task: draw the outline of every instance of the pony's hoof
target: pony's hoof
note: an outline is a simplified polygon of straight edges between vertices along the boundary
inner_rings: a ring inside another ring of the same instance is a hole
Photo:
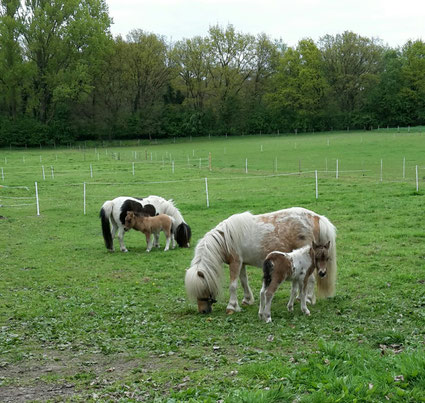
[[[235,311],[231,309],[226,309],[226,313],[227,315],[231,315],[235,313]]]
[[[306,310],[303,310],[303,313],[308,316],[310,316],[310,312],[307,308]]]
[[[271,317],[269,317],[264,321],[267,323],[272,323],[272,321]]]
[[[124,253],[127,253],[129,251],[126,249],[122,249],[120,250]]]
[[[254,303],[254,299],[249,300],[245,300],[245,298],[242,302],[242,305],[246,306],[253,305]]]

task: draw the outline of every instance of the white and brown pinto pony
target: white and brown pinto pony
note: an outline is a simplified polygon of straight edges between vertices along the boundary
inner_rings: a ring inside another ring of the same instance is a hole
[[[166,237],[166,245],[164,251],[169,250],[170,242],[172,243],[172,248],[175,248],[174,232],[175,230],[175,219],[165,214],[161,214],[154,216],[147,216],[143,214],[139,214],[132,211],[128,211],[125,219],[124,230],[127,231],[133,228],[145,234],[146,238],[147,246],[146,252],[150,252],[153,244],[151,235],[154,234],[159,238],[160,231],[163,231]]]
[[[301,309],[304,314],[310,315],[310,311],[307,307],[307,298],[308,286],[314,286],[314,279],[311,283],[312,275],[316,270],[319,278],[324,278],[327,274],[327,263],[329,259],[329,255],[330,241],[323,245],[316,244],[314,241],[311,245],[304,246],[289,253],[274,251],[268,254],[263,264],[263,285],[260,294],[259,318],[267,323],[271,323],[271,303],[274,295],[282,282],[286,280],[292,281],[291,294],[287,307],[288,311],[292,312],[294,307],[294,303],[299,291],[299,296],[301,304]]]
[[[185,280],[186,290],[189,297],[198,300],[198,311],[202,313],[209,313],[221,289],[221,281],[223,273],[223,263],[229,264],[230,273],[230,298],[226,310],[229,314],[240,310],[237,297],[237,285],[240,278],[244,293],[243,304],[250,305],[254,303],[254,298],[248,283],[246,271],[246,265],[256,266],[261,268],[266,257],[272,251],[290,252],[303,246],[311,244],[314,240],[320,244],[324,244],[330,241],[329,257],[326,266],[328,274],[324,277],[317,276],[318,297],[334,296],[337,270],[336,259],[336,230],[333,224],[325,217],[303,208],[294,207],[265,214],[255,215],[248,212],[233,215],[223,221],[205,235],[197,244],[191,266],[186,273]],[[310,301],[314,302],[314,287],[311,287]]]
[[[152,195],[144,198],[125,197],[123,196],[105,202],[100,211],[100,216],[103,236],[106,248],[111,251],[114,251],[113,241],[117,232],[120,245],[120,250],[124,252],[128,252],[123,240],[125,232],[124,228],[125,220],[128,211],[132,211],[140,215],[153,216],[160,214],[167,214],[175,220],[175,239],[180,247],[190,247],[191,229],[184,219],[181,213],[172,200],[167,200],[159,196]],[[159,248],[159,235],[155,233],[154,238],[154,245]]]

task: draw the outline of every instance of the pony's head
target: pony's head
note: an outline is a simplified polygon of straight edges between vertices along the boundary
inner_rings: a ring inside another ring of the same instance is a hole
[[[329,253],[330,241],[323,245],[317,244],[313,241],[311,251],[314,264],[320,278],[324,278],[327,274],[327,267],[330,257]]]
[[[214,279],[209,272],[204,270],[197,265],[190,267],[186,272],[185,281],[186,290],[189,298],[196,299],[198,307],[198,312],[205,314],[211,313],[214,302],[215,304],[218,291],[217,279]]]
[[[128,211],[126,217],[125,216],[124,230],[127,231],[128,231],[136,225],[136,221],[137,217],[135,213],[132,211]]]
[[[189,225],[184,222],[183,222],[177,226],[175,233],[175,239],[180,247],[189,247],[190,245],[191,233],[191,229]]]

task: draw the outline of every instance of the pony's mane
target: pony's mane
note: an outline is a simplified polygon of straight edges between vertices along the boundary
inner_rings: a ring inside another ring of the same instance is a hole
[[[173,199],[166,200],[158,196],[151,195],[143,199],[144,202],[151,203],[158,209],[158,206],[161,205],[162,209],[161,213],[163,213],[173,217],[176,223],[176,226],[183,222],[185,222],[183,217],[181,213],[174,203]]]
[[[165,206],[164,213],[168,215],[173,217],[176,221],[177,225],[181,223],[181,222],[185,222],[181,213],[177,207],[175,206],[174,202],[171,198],[170,200],[166,200],[164,204]]]
[[[242,213],[233,215],[220,223],[214,228],[206,233],[204,237],[200,239],[195,249],[195,254],[187,274],[193,280],[185,282],[191,286],[187,288],[190,297],[198,297],[207,286],[211,295],[215,297],[220,293],[221,287],[221,280],[223,272],[223,264],[228,256],[233,252],[238,253],[244,236],[247,232],[252,231],[253,219],[253,215],[249,212]],[[204,280],[206,284],[201,284],[200,281],[193,281],[198,271],[202,272]]]

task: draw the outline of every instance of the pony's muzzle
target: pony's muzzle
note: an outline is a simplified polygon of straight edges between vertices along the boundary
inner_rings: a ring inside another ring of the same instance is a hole
[[[202,314],[208,314],[212,312],[212,306],[210,305],[206,307],[199,311]]]
[[[319,271],[318,273],[321,278],[324,278],[326,275],[327,274],[326,271]]]
[[[198,299],[198,312],[204,314],[208,314],[212,312],[212,304],[216,302],[216,300],[210,297],[211,298],[206,298]]]

